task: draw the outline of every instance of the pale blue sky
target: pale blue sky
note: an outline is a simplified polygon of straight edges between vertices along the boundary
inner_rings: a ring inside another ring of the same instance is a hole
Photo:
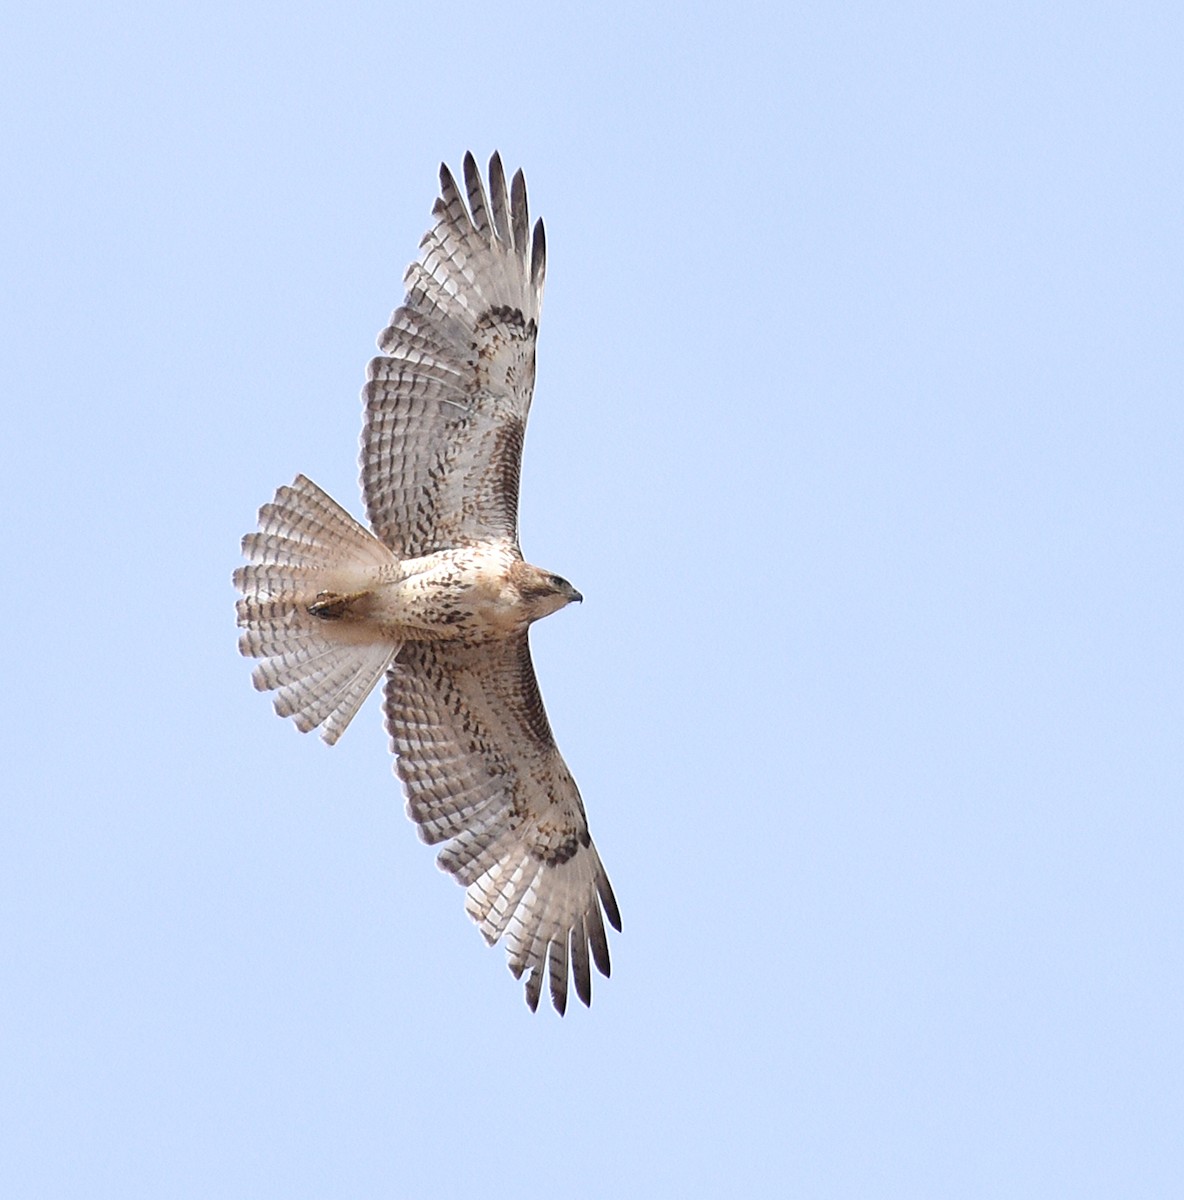
[[[0,809],[0,1195],[29,1198],[461,1196],[1160,1197],[1181,1193],[1184,715],[1182,407],[1184,19],[1178,4],[849,4],[640,6],[247,4],[23,6],[0,38],[2,327],[6,798]],[[575,582],[587,600],[537,628],[535,655],[553,726],[579,782],[625,918],[591,1011],[533,1015],[406,818],[373,700],[332,751],[275,719],[236,652],[230,575],[258,505],[301,470],[360,513],[355,471],[363,371],[430,214],[438,162],[471,150],[523,167],[548,232],[549,274],[521,507],[525,553]]]

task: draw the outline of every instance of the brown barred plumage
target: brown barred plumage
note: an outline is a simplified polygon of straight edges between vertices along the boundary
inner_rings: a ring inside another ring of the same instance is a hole
[[[533,393],[537,329],[545,274],[545,239],[541,220],[530,230],[525,182],[519,170],[508,188],[500,157],[490,161],[488,194],[472,155],[464,160],[465,197],[445,165],[433,223],[405,277],[407,295],[378,339],[381,355],[367,369],[360,477],[372,534],[302,475],[259,511],[259,529],[242,540],[248,564],[235,571],[242,653],[261,659],[252,676],[257,687],[277,691],[276,710],[305,731],[319,726],[325,741],[335,742],[384,671],[386,723],[411,816],[426,842],[445,842],[437,861],[467,888],[466,909],[490,943],[505,937],[512,972],[525,980],[527,1003],[536,1008],[545,975],[554,1007],[564,1013],[570,972],[580,1000],[591,1003],[591,964],[610,974],[604,919],[620,930],[618,905],[591,838],[578,789],[554,743],[530,660],[528,625],[581,596],[566,581],[524,562],[518,543],[518,487],[523,435]]]

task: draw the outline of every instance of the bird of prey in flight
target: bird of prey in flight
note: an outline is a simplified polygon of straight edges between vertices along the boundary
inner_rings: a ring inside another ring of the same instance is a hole
[[[368,365],[360,461],[368,530],[304,475],[279,489],[241,545],[247,562],[234,573],[241,652],[258,660],[252,679],[259,690],[275,690],[275,711],[333,744],[383,676],[385,722],[409,814],[424,841],[444,844],[437,861],[466,888],[466,909],[490,944],[504,937],[512,974],[525,978],[526,1003],[535,1010],[546,975],[553,1006],[565,1012],[569,973],[584,1005],[591,1003],[591,961],[606,977],[611,969],[604,921],[621,930],[618,905],[589,831],[581,796],[553,738],[532,665],[528,637],[530,624],[583,597],[566,579],[525,562],[518,541],[518,491],[523,437],[535,381],[535,349],[545,270],[543,221],[531,227],[522,171],[508,184],[499,155],[490,160],[487,188],[472,154],[464,159],[463,190],[444,165],[430,229],[405,277],[406,297],[377,341],[381,354]]]

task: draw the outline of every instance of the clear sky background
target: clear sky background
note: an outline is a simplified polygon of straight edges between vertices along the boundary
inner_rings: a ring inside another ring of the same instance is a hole
[[[1184,710],[1183,17],[1178,3],[638,5],[113,3],[10,12],[0,46],[0,177],[4,794],[0,813],[0,1194],[16,1198],[283,1198],[439,1196],[1165,1197],[1183,1192]],[[523,482],[522,537],[527,557],[572,579],[587,600],[535,628],[535,657],[553,725],[582,790],[625,920],[591,1010],[530,1014],[499,950],[488,950],[405,816],[374,699],[332,751],[275,718],[236,651],[230,575],[258,506],[300,470],[356,511],[362,372],[430,216],[438,164],[472,150],[523,167],[548,232],[549,276]]]

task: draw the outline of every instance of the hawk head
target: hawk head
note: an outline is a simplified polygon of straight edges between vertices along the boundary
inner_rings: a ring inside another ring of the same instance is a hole
[[[582,602],[583,596],[568,581],[557,575],[521,561],[511,571],[511,578],[530,621],[538,620],[557,611],[571,602]]]

